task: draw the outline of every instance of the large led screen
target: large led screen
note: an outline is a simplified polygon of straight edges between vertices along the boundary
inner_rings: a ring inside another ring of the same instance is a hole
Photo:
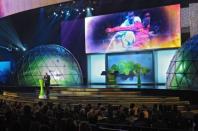
[[[167,48],[171,48],[180,47],[181,43],[180,32],[180,4],[175,4],[177,5],[172,5],[154,8],[148,9],[131,11],[111,14],[98,16],[89,17],[85,18],[85,35],[86,53],[98,53],[119,52],[132,51],[137,50],[152,49]]]
[[[1,61],[0,64],[0,83],[6,83],[8,80],[10,75],[11,65],[10,61]]]
[[[153,56],[151,52],[145,52],[143,53],[137,53],[127,54],[113,55],[109,55],[108,58],[108,72],[110,73],[114,73],[116,76],[116,84],[139,84],[154,83],[154,79],[153,62]]]

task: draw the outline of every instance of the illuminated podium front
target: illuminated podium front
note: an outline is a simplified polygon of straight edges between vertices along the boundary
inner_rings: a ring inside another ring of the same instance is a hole
[[[102,71],[101,75],[105,75],[107,78],[107,84],[110,85],[116,85],[117,84],[116,79],[117,74],[118,76],[118,71],[113,71],[115,72],[111,73],[107,71]]]
[[[39,79],[40,90],[39,93],[39,99],[45,99],[46,97],[44,91],[44,83],[43,79]]]

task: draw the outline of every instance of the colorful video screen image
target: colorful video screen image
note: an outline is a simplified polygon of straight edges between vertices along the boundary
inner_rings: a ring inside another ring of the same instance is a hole
[[[119,52],[133,51],[140,50],[150,49],[171,48],[181,47],[181,41],[180,18],[180,4],[175,4],[177,5],[172,5],[154,8],[117,13],[105,15],[89,17],[85,18],[85,35],[86,53],[98,53]]]
[[[149,83],[147,84],[154,83],[154,79],[153,62],[153,57],[152,53],[148,52],[144,52],[146,53],[137,53],[118,55],[109,55],[108,58],[108,73],[113,73],[117,76],[115,77],[116,81],[116,84],[144,84]]]

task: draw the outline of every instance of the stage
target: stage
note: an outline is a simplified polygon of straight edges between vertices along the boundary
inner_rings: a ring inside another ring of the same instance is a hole
[[[132,103],[140,105],[144,105],[151,106],[155,104],[160,104],[177,105],[181,107],[185,105],[192,104],[196,104],[197,100],[192,98],[197,97],[197,93],[196,91],[184,90],[186,91],[178,90],[171,90],[155,89],[155,87],[153,87],[153,89],[146,87],[148,88],[119,88],[122,87],[126,87],[124,86],[117,86],[119,85],[114,86],[100,85],[90,85],[89,86],[85,86],[63,87],[52,87],[51,86],[49,99],[39,99],[39,93],[40,91],[38,87],[6,87],[2,88],[1,92],[2,92],[0,98],[3,99],[11,101],[17,101],[27,103],[38,103],[39,101],[48,102],[52,102],[55,104],[63,103],[64,104],[74,104],[72,105],[81,104],[91,104],[95,105],[99,103],[106,105],[110,104],[115,105],[123,105],[127,107]],[[130,86],[125,86],[128,87]],[[189,95],[184,95],[187,94]]]

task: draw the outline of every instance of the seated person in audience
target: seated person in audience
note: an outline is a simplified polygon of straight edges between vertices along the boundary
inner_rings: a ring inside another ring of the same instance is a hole
[[[147,119],[144,118],[144,114],[145,113],[141,112],[137,120],[134,121],[133,126],[136,127],[149,127],[150,126]]]
[[[92,131],[92,129],[90,125],[88,124],[90,123],[85,122],[81,122],[79,125],[79,131]]]

